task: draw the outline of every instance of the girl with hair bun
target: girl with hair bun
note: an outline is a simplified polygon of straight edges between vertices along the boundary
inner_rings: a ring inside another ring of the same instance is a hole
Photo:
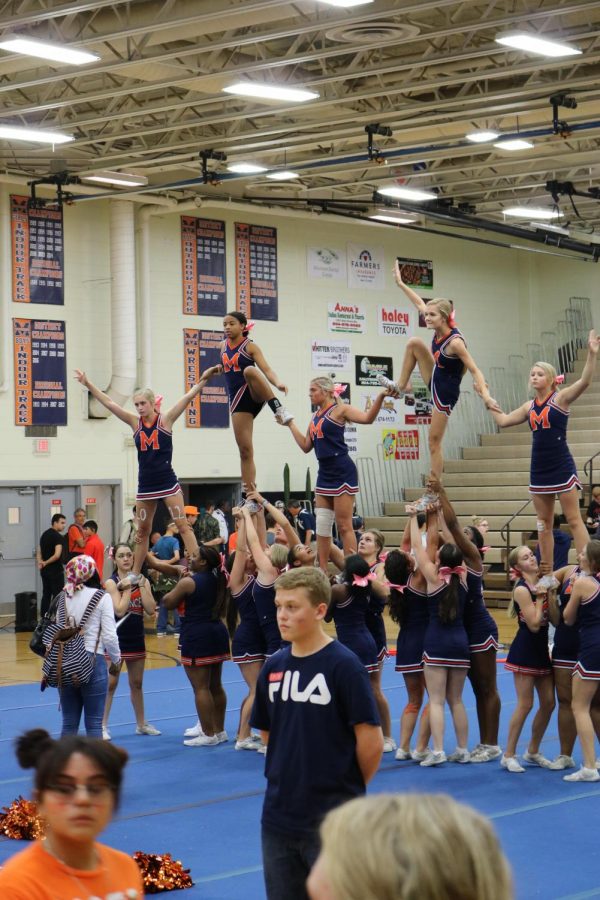
[[[280,425],[288,425],[294,417],[275,396],[269,383],[287,395],[288,389],[267,362],[262,351],[249,337],[250,327],[246,317],[241,311],[227,312],[223,320],[225,339],[221,346],[221,364],[218,369],[224,374],[229,397],[231,421],[240,454],[242,487],[244,493],[254,490],[256,486],[256,470],[253,445],[253,422],[266,402]]]
[[[189,555],[194,556],[198,550],[198,545],[193,531],[185,515],[183,494],[171,464],[173,449],[172,428],[174,423],[211,378],[219,372],[219,366],[205,370],[197,384],[163,414],[160,410],[162,398],[156,397],[150,389],[136,391],[132,397],[137,415],[128,411],[118,404],[91,382],[84,371],[75,369],[75,377],[108,411],[132,428],[138,459],[138,491],[136,497],[136,519],[138,524],[132,572],[126,577],[131,585],[137,584],[148,550],[151,527],[158,501],[162,499],[167,507],[170,517],[175,521]]]
[[[443,468],[442,442],[450,415],[459,398],[461,381],[467,370],[471,373],[475,390],[487,404],[490,398],[484,376],[469,353],[463,336],[456,326],[452,301],[442,298],[425,301],[403,281],[399,265],[397,261],[393,270],[396,283],[423,317],[427,328],[434,331],[431,350],[421,338],[412,337],[408,340],[400,374],[397,383],[397,394],[401,396],[410,390],[410,376],[417,365],[424,382],[429,386],[433,402],[432,414],[428,437],[432,475],[441,480]]]
[[[309,390],[310,401],[315,411],[304,435],[293,421],[288,423],[291,433],[299,447],[306,453],[314,449],[318,462],[318,471],[315,493],[317,550],[319,566],[326,572],[331,549],[333,524],[335,520],[345,556],[356,553],[357,549],[356,535],[352,526],[352,517],[355,499],[359,490],[356,466],[350,457],[344,434],[345,423],[370,424],[375,421],[385,397],[390,395],[391,391],[386,389],[378,394],[369,410],[364,411],[340,401],[335,384],[330,377],[322,376],[311,380]]]
[[[45,837],[9,859],[0,870],[0,895],[7,900],[75,900],[82,897],[120,896],[140,900],[144,895],[141,872],[132,858],[123,853],[96,842],[96,838],[108,825],[119,803],[123,770],[128,758],[126,751],[101,741],[73,734],[54,741],[44,729],[33,729],[16,740],[17,759],[22,767],[35,769],[33,797],[44,825]]]
[[[529,382],[535,398],[507,414],[503,412],[497,402],[491,398],[486,399],[486,406],[500,429],[527,422],[533,434],[529,491],[536,511],[542,575],[540,586],[547,589],[558,586],[552,575],[554,542],[552,530],[556,495],[572,533],[577,553],[582,552],[588,541],[588,533],[580,511],[577,491],[581,489],[576,466],[567,444],[567,430],[570,407],[590,386],[594,377],[600,342],[600,338],[593,329],[589,334],[587,358],[580,378],[567,387],[557,390],[564,378],[557,375],[555,368],[547,362],[535,362],[530,371]]]

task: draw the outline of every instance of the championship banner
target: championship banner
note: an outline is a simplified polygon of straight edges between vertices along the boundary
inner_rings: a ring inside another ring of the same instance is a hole
[[[229,424],[229,405],[228,396],[223,376],[215,376],[201,391],[188,406],[186,410],[186,427],[195,428],[227,428]],[[212,366],[220,364],[220,351],[223,335],[221,331],[207,331],[195,329],[184,329],[185,385],[186,392],[199,382],[201,373]]]
[[[67,384],[65,340],[65,321],[57,321],[22,319],[13,319],[13,333],[15,388],[15,424],[19,426],[40,425],[67,426]]]
[[[11,196],[12,272],[13,302],[64,305],[64,261],[63,218],[62,210],[40,207],[31,207],[29,197]]]
[[[183,284],[183,313],[190,315],[205,315],[224,316],[227,311],[226,280],[226,238],[224,221],[199,218],[181,215],[181,237]]]
[[[278,277],[277,254],[277,228],[239,223],[235,223],[236,291],[236,308],[249,319],[278,321]]]

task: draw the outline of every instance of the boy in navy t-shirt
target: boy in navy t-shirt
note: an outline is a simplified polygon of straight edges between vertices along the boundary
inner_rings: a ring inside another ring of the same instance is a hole
[[[262,842],[264,875],[268,900],[302,900],[306,899],[305,881],[319,853],[318,825],[328,811],[350,799],[365,793],[366,785],[377,771],[383,751],[383,738],[377,711],[366,670],[352,652],[325,634],[322,624],[331,596],[330,584],[322,570],[303,567],[291,570],[278,579],[276,585],[277,620],[283,640],[291,644],[269,658],[260,673],[251,720],[268,744],[265,768],[267,784],[262,817]]]

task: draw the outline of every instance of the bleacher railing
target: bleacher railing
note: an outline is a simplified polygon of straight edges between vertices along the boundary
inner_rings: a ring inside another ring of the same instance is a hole
[[[578,351],[586,346],[589,331],[593,326],[590,298],[572,297],[557,324],[556,330],[542,332],[539,343],[531,343],[526,346],[527,355],[509,355],[507,367],[491,367],[487,373],[491,393],[505,410],[512,410],[522,403],[529,367],[535,362],[541,359],[551,362],[560,373],[572,372]],[[429,425],[398,425],[399,429],[409,428],[418,430],[418,459],[412,448],[398,448],[397,454],[408,458],[386,458],[383,446],[379,443],[374,457],[359,456],[357,460],[360,488],[357,506],[361,516],[380,516],[384,514],[385,502],[404,500],[406,488],[420,488],[423,483],[423,475],[430,470],[430,461],[427,437]],[[448,459],[461,459],[463,447],[480,446],[481,435],[497,433],[497,427],[478,396],[470,388],[461,390],[461,398],[452,414],[444,440],[444,456]]]

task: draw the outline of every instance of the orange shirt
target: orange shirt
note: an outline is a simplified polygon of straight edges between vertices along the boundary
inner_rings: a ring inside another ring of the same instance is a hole
[[[4,900],[87,900],[92,897],[101,900],[139,900],[144,896],[141,872],[132,858],[121,852],[100,844],[95,845],[102,864],[98,869],[86,871],[69,868],[46,851],[39,841],[8,860],[0,870],[0,897]]]
[[[83,531],[80,526],[74,523],[69,528],[67,533],[68,549],[69,559],[74,554],[80,554],[85,553],[85,549],[78,546],[76,541],[84,538]]]
[[[86,541],[85,550],[85,554],[93,558],[97,572],[102,581],[103,575],[105,549],[103,543],[97,534],[90,534]]]
[[[228,546],[228,552],[231,553],[237,548],[238,538],[238,532],[234,531],[229,537]]]

